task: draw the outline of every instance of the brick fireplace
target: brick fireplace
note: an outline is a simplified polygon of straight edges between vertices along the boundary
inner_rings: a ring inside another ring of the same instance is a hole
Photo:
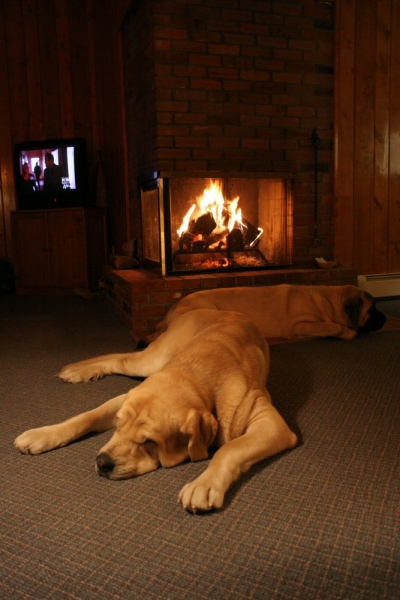
[[[289,249],[281,264],[268,264],[258,272],[177,274],[175,269],[108,272],[106,284],[109,301],[137,333],[152,329],[162,313],[183,293],[206,287],[222,285],[265,285],[286,281],[297,282],[354,283],[356,278],[354,271],[339,268],[326,272],[316,269],[315,257],[333,259],[333,132],[334,2],[307,0],[300,2],[282,2],[278,0],[136,0],[127,14],[121,28],[127,124],[128,165],[130,198],[129,215],[130,234],[141,250],[141,265],[146,259],[146,231],[142,224],[143,208],[140,183],[156,178],[154,174],[170,173],[184,177],[189,174],[225,180],[229,175],[239,177],[248,172],[258,179],[273,178],[289,181],[291,193],[290,237],[284,239]],[[152,294],[161,294],[158,309],[154,308]],[[140,293],[144,304],[140,307]]]

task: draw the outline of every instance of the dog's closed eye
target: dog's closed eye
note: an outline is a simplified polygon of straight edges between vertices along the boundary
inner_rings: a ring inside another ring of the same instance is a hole
[[[143,437],[142,442],[141,440],[140,444],[152,443],[153,444],[155,443],[154,440],[151,439],[146,437]]]
[[[156,443],[153,438],[148,435],[148,431],[145,429],[141,428],[141,430],[136,430],[136,431],[133,437],[134,440],[136,444],[143,445],[149,443]]]

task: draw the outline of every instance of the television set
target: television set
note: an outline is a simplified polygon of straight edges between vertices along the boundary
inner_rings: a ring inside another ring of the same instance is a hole
[[[78,207],[89,206],[91,202],[88,186],[88,174],[86,144],[84,138],[75,138],[30,141],[14,144],[15,178],[17,205],[18,210]]]

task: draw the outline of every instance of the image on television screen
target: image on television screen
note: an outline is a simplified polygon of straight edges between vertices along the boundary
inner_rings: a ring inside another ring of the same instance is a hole
[[[75,151],[74,146],[65,146],[57,148],[46,148],[21,150],[19,158],[20,174],[19,186],[24,193],[32,193],[37,192],[54,193],[71,190],[76,190]]]
[[[23,142],[15,145],[15,177],[18,205],[19,209],[30,209],[83,206],[89,205],[91,201],[88,194],[87,161],[85,140],[81,138],[72,138],[55,140]]]

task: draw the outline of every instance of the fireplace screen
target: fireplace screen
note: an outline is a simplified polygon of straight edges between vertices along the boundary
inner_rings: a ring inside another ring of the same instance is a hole
[[[237,176],[216,178],[195,176],[191,177],[172,175],[159,177],[143,186],[141,191],[142,209],[143,256],[144,266],[160,269],[162,274],[173,273],[185,273],[275,268],[289,265],[291,256],[291,200],[289,179],[283,179]]]

